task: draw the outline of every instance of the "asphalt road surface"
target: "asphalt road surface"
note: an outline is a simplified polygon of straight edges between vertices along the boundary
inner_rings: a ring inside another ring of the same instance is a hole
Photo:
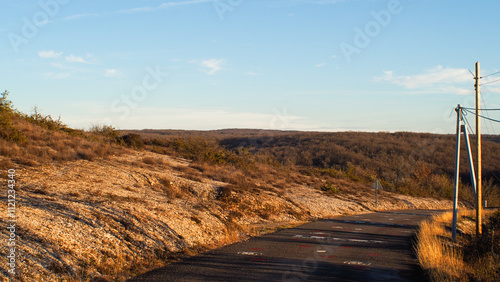
[[[258,237],[255,237],[243,242],[233,244],[171,264],[132,279],[129,281],[426,281],[413,252],[412,238],[420,221],[438,212],[437,211],[409,210],[407,211],[381,212],[322,220]]]

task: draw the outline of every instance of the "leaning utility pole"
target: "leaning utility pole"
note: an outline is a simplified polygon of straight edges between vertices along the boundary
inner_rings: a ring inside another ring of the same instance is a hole
[[[479,236],[482,232],[482,162],[481,143],[480,112],[480,66],[479,62],[476,62],[475,69],[475,77],[476,111],[476,126],[477,148],[477,168],[476,181],[477,179],[476,187],[477,191],[476,198],[476,235]]]
[[[459,184],[460,164],[460,145],[461,141],[460,141],[462,114],[461,105],[459,104],[456,109],[457,113],[457,117],[456,140],[456,152],[455,169],[454,192],[453,210],[452,229],[452,239],[456,242],[456,231],[457,223],[458,203]]]

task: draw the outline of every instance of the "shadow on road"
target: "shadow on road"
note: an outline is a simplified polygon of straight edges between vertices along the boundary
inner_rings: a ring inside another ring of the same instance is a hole
[[[399,212],[380,212],[363,215],[315,221],[295,228],[287,229],[223,247],[152,271],[128,281],[426,281],[427,279],[419,267],[412,250],[415,230],[421,220],[437,212],[435,211],[401,211]]]
[[[352,264],[338,263],[333,263],[315,260],[311,258],[304,260],[267,257],[251,257],[231,256],[215,254],[206,254],[200,257],[191,258],[181,263],[176,267],[168,266],[152,271],[144,275],[128,280],[132,281],[405,281],[426,281],[426,277],[419,275],[415,276],[415,271],[410,270],[404,271],[399,271],[387,268],[376,268],[363,265],[359,262],[352,262]]]

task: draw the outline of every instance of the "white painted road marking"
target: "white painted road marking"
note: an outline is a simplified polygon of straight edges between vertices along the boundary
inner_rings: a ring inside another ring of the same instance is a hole
[[[353,265],[359,265],[368,266],[372,264],[370,262],[354,261],[344,261],[344,264]]]
[[[328,238],[328,240],[337,241],[354,242],[370,243],[375,244],[379,244],[386,243],[386,241],[375,240],[357,239],[340,238],[330,237],[332,238]]]
[[[357,239],[350,239],[347,241],[352,242],[360,242],[369,243],[370,241],[371,240]]]
[[[239,255],[255,256],[259,256],[263,254],[262,253],[254,252],[238,252]]]
[[[323,236],[306,236],[302,235],[298,234],[300,235],[295,235],[292,237],[297,238],[312,239],[323,240],[327,238]]]

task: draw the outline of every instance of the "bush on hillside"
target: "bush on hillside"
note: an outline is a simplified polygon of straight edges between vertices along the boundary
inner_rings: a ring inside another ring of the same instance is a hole
[[[26,141],[25,137],[17,128],[12,125],[12,118],[17,114],[13,107],[12,102],[8,98],[9,93],[6,89],[1,95],[0,100],[0,138],[9,141],[16,143],[22,143]]]
[[[144,142],[139,134],[130,133],[118,138],[120,144],[123,144],[133,148],[139,149],[143,149],[144,147]]]

